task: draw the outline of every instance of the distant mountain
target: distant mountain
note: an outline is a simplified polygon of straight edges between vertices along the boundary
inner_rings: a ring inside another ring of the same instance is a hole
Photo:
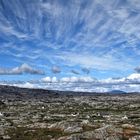
[[[57,94],[57,92],[48,90],[40,89],[23,88],[12,86],[4,85],[0,85],[0,96],[3,97],[1,96],[6,97],[21,98],[29,98],[33,97],[38,98],[39,96],[39,98],[52,96],[56,96]]]
[[[45,89],[41,89],[27,88],[23,88],[14,86],[4,85],[0,85],[0,96],[8,97],[12,96],[11,97],[21,98],[25,97],[23,98],[32,98],[30,97],[39,98],[43,98],[51,96],[51,97],[62,96],[83,96],[91,95],[95,94],[93,95],[98,95],[101,93],[91,92],[82,92],[66,91],[50,90]]]
[[[111,96],[115,94],[115,95],[118,94],[124,95],[124,93],[126,94],[126,92],[119,90],[113,90],[109,92],[104,93],[92,92],[82,92],[66,91],[51,90],[43,89],[35,89],[27,88],[23,88],[12,86],[4,85],[0,85],[0,97],[8,98],[13,99],[13,100],[17,98],[20,99],[32,99],[30,98],[38,99],[36,98],[42,99],[46,99],[50,97],[56,97],[56,98],[60,96],[104,96],[108,95]],[[133,94],[138,94],[134,92]],[[127,94],[131,94],[132,93],[127,93]]]
[[[113,94],[123,94],[127,92],[120,90],[119,90],[113,90],[108,93]]]

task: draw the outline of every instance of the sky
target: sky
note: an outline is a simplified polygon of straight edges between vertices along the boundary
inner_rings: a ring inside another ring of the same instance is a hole
[[[106,91],[114,89],[119,89],[127,91],[139,91],[140,71],[140,4],[140,0],[10,0],[0,0],[0,84],[7,83],[30,87],[37,87],[63,90],[102,91]]]

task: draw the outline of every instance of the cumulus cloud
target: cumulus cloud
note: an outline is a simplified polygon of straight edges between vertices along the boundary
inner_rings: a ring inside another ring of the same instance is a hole
[[[35,87],[54,90],[72,91],[76,91],[93,92],[106,92],[114,90],[121,90],[127,92],[139,91],[140,89],[140,88],[139,84],[133,82],[129,83],[130,82],[126,83],[126,81],[127,77],[123,78],[119,78],[113,79],[115,78],[110,78],[102,80],[98,80],[91,77],[76,77],[72,76],[74,77],[65,77],[58,79],[55,77],[47,77],[40,79],[42,80],[38,82],[40,83],[36,83],[26,84],[28,83],[23,84],[24,88],[26,86],[31,87]],[[129,79],[134,78],[130,76],[130,78],[128,75]],[[19,84],[20,86],[22,85],[20,84]],[[17,83],[16,85],[18,85]]]
[[[77,77],[64,77],[59,80],[62,82],[78,82],[79,80],[79,78]]]
[[[77,75],[80,74],[79,72],[75,70],[71,70],[72,73]]]
[[[140,73],[140,67],[136,67],[134,70],[138,73]]]
[[[74,77],[64,77],[59,80],[62,82],[71,82],[69,83],[74,82],[80,83],[85,82],[94,82],[96,80],[94,78],[90,77],[76,77],[72,76]]]
[[[25,63],[20,66],[10,69],[4,68],[0,68],[0,75],[13,75],[28,74],[37,74],[41,75],[45,73],[44,72],[40,70],[36,69]]]
[[[139,84],[140,80],[140,74],[138,73],[133,73],[125,77],[119,78],[110,78],[99,80],[98,79],[99,84],[106,84],[110,85],[108,84],[112,85],[115,84],[116,85],[120,85],[121,83],[121,85],[125,84],[123,85],[128,84],[126,85],[131,84]]]
[[[35,88],[37,87],[33,84],[28,82],[21,84],[13,84],[13,86],[16,86],[24,88]]]
[[[34,82],[30,81],[26,82],[18,82],[12,83],[4,82],[0,82],[0,84],[6,84],[18,86],[22,87],[37,88],[49,89],[54,90],[72,91],[76,91],[95,92],[106,92],[114,90],[121,90],[127,92],[139,92],[140,90],[140,74],[136,73],[132,73],[126,77],[118,78],[110,78],[98,80],[94,78],[89,76],[82,77],[71,76],[73,77],[63,77],[58,79],[57,77],[45,77],[38,81]]]
[[[57,78],[55,77],[48,77],[50,76],[43,78],[42,77],[41,81],[46,83],[57,82],[58,82]]]
[[[60,67],[56,66],[53,66],[51,70],[52,70],[52,72],[56,74],[56,73],[60,73],[61,71]]]
[[[134,73],[132,74],[127,77],[127,79],[131,81],[136,82],[140,81],[140,74],[138,73]]]
[[[59,79],[58,79],[55,77],[51,77],[47,76],[49,77],[45,77],[40,80],[43,82],[47,82],[45,83],[54,82],[62,83],[60,82],[72,83],[76,83],[89,82],[93,82],[98,81],[94,78],[90,77],[78,77],[74,76],[70,77],[63,77]]]
[[[44,82],[51,82],[52,81],[51,77],[47,77],[40,79]]]
[[[81,69],[85,74],[89,74],[90,72],[91,71],[87,68],[83,68]]]

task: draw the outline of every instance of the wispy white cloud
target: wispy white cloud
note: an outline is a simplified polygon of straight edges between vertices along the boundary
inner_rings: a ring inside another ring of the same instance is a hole
[[[7,1],[1,1],[0,10],[0,38],[9,42],[6,47],[1,44],[1,48],[0,53],[2,57],[3,55],[9,59],[13,58],[13,61],[18,61],[24,63],[23,61],[28,62],[31,64],[36,63],[37,66],[42,65],[47,62],[50,68],[52,65],[75,66],[85,67],[87,68],[99,70],[108,70],[127,71],[137,66],[135,65],[140,62],[138,60],[140,53],[139,48],[140,28],[139,30],[140,16],[139,12],[140,10],[140,4],[139,0],[135,0],[133,1],[129,0],[125,1],[119,0],[106,0],[108,1],[100,0],[95,0],[83,1],[79,0],[73,1],[65,1],[65,5],[62,1],[52,0],[54,1],[49,0],[45,2],[40,0],[38,1],[32,1],[28,3],[24,1],[13,1],[10,3]]]
[[[98,56],[96,55],[94,56],[93,54],[89,53],[78,54],[76,53],[70,53],[64,52],[59,55],[59,54],[54,57],[54,58],[59,59],[65,61],[63,62],[70,66],[76,65],[80,65],[82,67],[92,68],[100,70],[108,70],[112,69],[119,70],[123,71],[128,69],[132,69],[133,66],[130,64],[129,64],[130,60],[128,59],[129,61],[125,60],[122,63],[119,58],[115,58],[111,55]],[[125,64],[125,68],[124,66]]]

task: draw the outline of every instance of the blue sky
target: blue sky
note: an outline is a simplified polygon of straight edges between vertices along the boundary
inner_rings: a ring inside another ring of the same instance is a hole
[[[126,77],[135,72],[134,68],[140,67],[140,1],[138,0],[10,0],[1,0],[0,3],[0,80],[20,80],[25,81],[34,80],[38,80],[45,77],[55,77],[59,78],[76,76],[74,77],[82,77],[86,76],[98,79],[102,79],[118,77]],[[82,70],[84,69],[88,70],[88,73]]]

